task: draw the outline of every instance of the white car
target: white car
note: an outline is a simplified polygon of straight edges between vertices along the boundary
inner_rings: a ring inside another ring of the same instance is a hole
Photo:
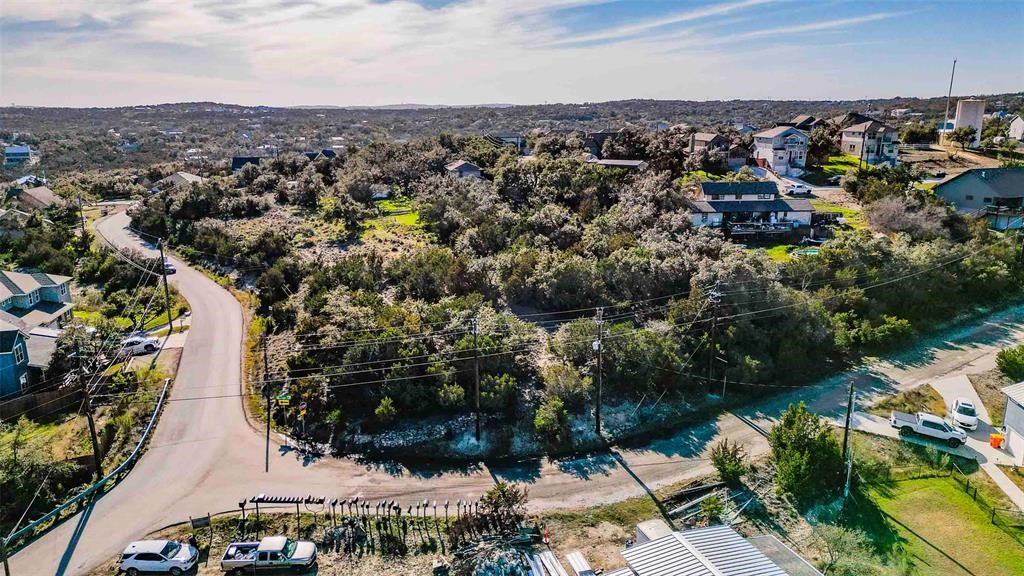
[[[136,576],[141,573],[147,572],[168,573],[174,576],[180,575],[194,567],[198,559],[198,550],[190,544],[167,540],[144,540],[130,543],[125,549],[118,564],[119,572],[125,572],[130,576]]]
[[[957,397],[950,409],[950,413],[953,423],[968,430],[977,430],[978,424],[977,410],[973,402],[963,397]]]
[[[791,195],[796,196],[808,195],[812,192],[809,187],[803,184],[796,183],[792,183],[786,186],[786,192]]]
[[[148,354],[157,351],[160,347],[159,341],[154,338],[139,336],[133,336],[122,341],[121,350],[123,354],[136,355]]]

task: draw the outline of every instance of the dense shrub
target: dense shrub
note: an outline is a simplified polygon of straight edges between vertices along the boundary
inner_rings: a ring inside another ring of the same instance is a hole
[[[793,495],[798,501],[807,502],[838,489],[842,478],[842,464],[839,444],[828,422],[807,410],[802,402],[797,405],[790,405],[779,422],[771,430],[769,434],[772,456],[776,466],[776,484],[779,492]]]
[[[749,470],[746,463],[747,455],[742,445],[725,438],[713,446],[710,454],[712,463],[718,472],[721,480],[732,486],[738,486],[741,482],[742,476]]]
[[[1024,345],[1013,346],[999,351],[996,358],[997,366],[1003,374],[1015,381],[1020,381],[1024,380]]]
[[[534,427],[538,435],[542,440],[550,445],[560,445],[566,443],[569,439],[569,415],[562,400],[550,395],[538,409],[534,418]]]

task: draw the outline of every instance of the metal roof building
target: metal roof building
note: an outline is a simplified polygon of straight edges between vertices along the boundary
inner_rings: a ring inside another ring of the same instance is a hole
[[[624,550],[622,554],[635,576],[788,576],[785,571],[731,528],[727,526],[714,526],[674,533]]]

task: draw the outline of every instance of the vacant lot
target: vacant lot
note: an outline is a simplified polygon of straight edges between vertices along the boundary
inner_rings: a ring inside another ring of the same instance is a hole
[[[820,199],[811,199],[812,208],[819,212],[837,212],[841,213],[847,224],[856,229],[867,228],[868,224],[862,210],[848,203],[843,203]]]
[[[997,427],[1001,426],[1005,410],[1007,399],[1005,395],[1001,392],[1001,388],[1015,383],[996,368],[983,373],[967,375],[969,379],[977,392],[991,419],[991,424]]]
[[[948,151],[936,148],[928,150],[912,150],[900,151],[899,159],[900,163],[914,166],[926,174],[931,175],[944,172],[948,178],[972,168],[993,167],[1000,167],[1000,161],[975,154],[952,149]]]
[[[826,164],[819,166],[810,167],[801,179],[815,186],[823,186],[828,184],[826,181],[829,177],[845,175],[849,170],[858,168],[859,160],[857,157],[846,155],[840,155],[838,156],[831,156]]]
[[[946,412],[945,402],[941,395],[930,385],[922,386],[884,398],[871,407],[868,411],[873,414],[887,418],[893,410],[910,413],[927,412],[941,416],[945,416]]]
[[[945,477],[901,481],[889,490],[874,492],[874,498],[880,509],[888,518],[891,527],[897,532],[910,559],[914,564],[916,574],[935,575],[973,574],[977,575],[1018,574],[1024,573],[1024,548],[1011,537],[990,523],[988,516],[958,485]]]

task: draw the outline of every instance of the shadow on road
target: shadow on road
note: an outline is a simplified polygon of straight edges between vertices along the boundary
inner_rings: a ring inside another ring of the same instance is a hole
[[[78,544],[85,530],[97,501],[91,500],[83,509],[78,519],[74,530],[69,539],[68,544],[62,557],[54,576],[64,576],[67,572],[68,568]]]

